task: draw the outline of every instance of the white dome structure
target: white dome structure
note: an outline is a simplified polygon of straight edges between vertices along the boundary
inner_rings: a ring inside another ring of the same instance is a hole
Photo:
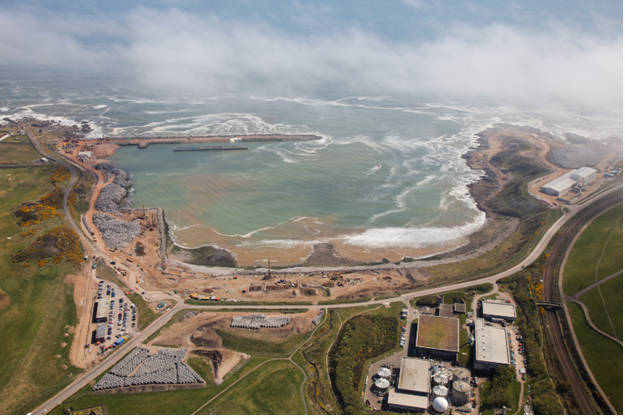
[[[380,389],[385,389],[389,387],[390,385],[389,381],[383,378],[381,378],[375,381],[375,386]]]
[[[435,384],[440,385],[444,385],[444,386],[448,384],[448,378],[444,374],[440,373],[433,377]]]
[[[383,378],[387,378],[391,376],[391,370],[385,367],[380,367],[377,372],[378,375]]]
[[[448,407],[448,402],[445,398],[441,397],[436,397],[433,402],[432,405],[433,409],[438,413],[443,413],[447,411]]]

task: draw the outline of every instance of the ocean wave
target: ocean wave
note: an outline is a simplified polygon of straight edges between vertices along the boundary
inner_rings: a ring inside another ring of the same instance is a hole
[[[103,104],[97,104],[99,105],[94,105],[93,104],[92,109],[97,110],[105,108],[109,107],[108,106]]]
[[[428,175],[428,176],[414,185],[403,190],[400,194],[395,197],[397,208],[388,210],[382,213],[376,214],[370,217],[368,223],[373,223],[376,219],[395,213],[403,212],[406,208],[405,200],[406,196],[411,193],[416,191],[420,189],[424,186],[428,184],[438,176],[435,175]]]
[[[294,248],[300,246],[306,245],[311,247],[316,244],[322,243],[322,241],[312,240],[283,239],[282,239],[274,239],[270,240],[250,241],[245,241],[240,243],[236,245],[237,247],[254,248],[265,248],[269,247],[272,248],[287,249]]]
[[[369,248],[382,248],[405,247],[417,249],[437,245],[451,243],[457,243],[462,239],[471,234],[478,231],[486,222],[486,215],[481,211],[472,221],[457,227],[413,227],[403,228],[397,227],[375,228],[369,229],[359,234],[339,236],[338,239],[344,240],[345,243],[350,245]]]

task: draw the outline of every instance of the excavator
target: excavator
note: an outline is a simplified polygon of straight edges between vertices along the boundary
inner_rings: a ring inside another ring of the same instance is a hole
[[[342,274],[355,262],[353,261],[352,261],[343,269],[341,271],[337,273],[333,273],[332,277],[331,278],[332,281],[335,281],[341,278],[342,278]]]

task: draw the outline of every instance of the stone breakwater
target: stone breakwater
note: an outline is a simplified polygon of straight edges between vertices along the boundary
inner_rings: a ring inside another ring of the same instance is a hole
[[[93,222],[100,232],[107,248],[123,249],[140,234],[140,224],[138,220],[130,222],[123,221],[103,213],[95,213],[93,216]]]

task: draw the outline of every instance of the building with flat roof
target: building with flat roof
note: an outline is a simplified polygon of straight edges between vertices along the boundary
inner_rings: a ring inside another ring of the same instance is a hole
[[[391,388],[388,393],[387,403],[390,409],[404,411],[419,413],[423,413],[428,409],[429,403],[428,396],[417,395],[402,393],[397,391],[393,388]]]
[[[425,356],[438,359],[443,359],[452,361],[456,359],[459,348],[459,319],[425,315],[420,315],[418,321],[416,343],[415,342],[416,350],[418,356]]]
[[[483,318],[477,318],[475,321],[475,360],[474,365],[475,369],[484,370],[493,370],[499,366],[509,366],[511,362],[510,357],[510,352],[507,331],[505,327],[494,326],[486,324]]]
[[[427,396],[430,392],[431,371],[429,361],[417,358],[403,357],[401,362],[399,379],[398,380],[397,387],[400,391],[404,391],[413,393],[420,393]]]
[[[106,324],[98,324],[96,330],[95,341],[101,343],[105,341],[107,329]]]
[[[589,167],[582,167],[582,168],[571,171],[542,186],[540,190],[544,193],[556,196],[561,196],[567,193],[578,183],[581,183],[583,187],[596,179],[596,170]]]
[[[402,411],[418,412],[422,413],[426,411],[429,405],[429,397],[431,390],[431,366],[430,361],[417,358],[403,357],[401,361],[400,372],[399,378],[397,382],[397,388],[391,388],[388,393],[388,404],[391,409]]]
[[[504,320],[510,322],[514,321],[516,318],[516,308],[514,304],[506,302],[502,300],[498,300],[484,299],[482,302],[482,315],[486,320],[491,321],[499,321]]]
[[[95,311],[94,322],[107,322],[108,315],[109,311],[109,301],[106,297],[98,300],[95,304],[97,304]]]

